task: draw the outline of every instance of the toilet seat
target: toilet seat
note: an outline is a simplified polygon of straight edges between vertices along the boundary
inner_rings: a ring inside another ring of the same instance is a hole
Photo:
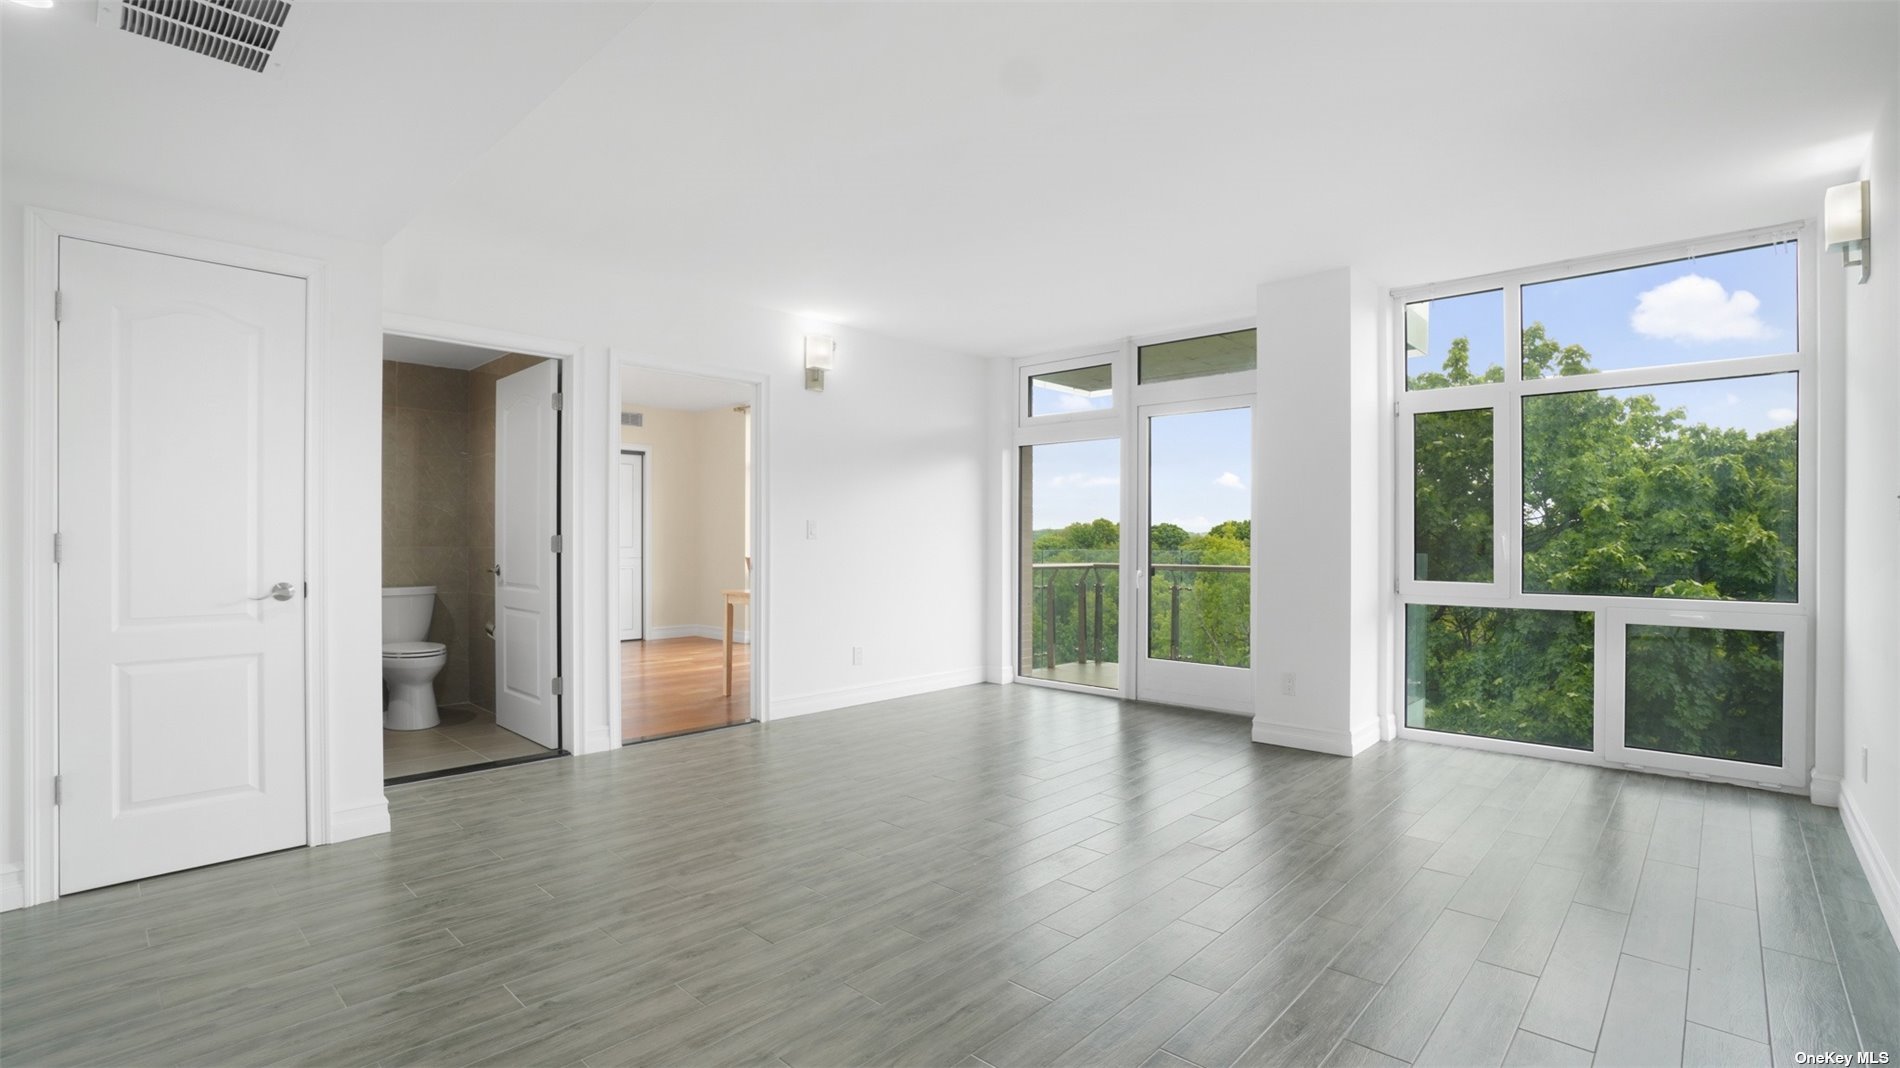
[[[397,642],[385,644],[383,648],[383,658],[388,659],[419,659],[443,653],[446,649],[446,644],[437,642],[417,641],[419,642]]]

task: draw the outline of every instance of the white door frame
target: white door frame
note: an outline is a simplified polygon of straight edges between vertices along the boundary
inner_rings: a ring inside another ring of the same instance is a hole
[[[641,455],[642,480],[641,485],[641,626],[642,640],[649,638],[652,627],[651,602],[651,494],[654,447],[644,443],[621,443],[617,450],[616,463],[627,454]],[[620,627],[617,614],[612,632],[618,641],[631,640],[617,638],[624,628]],[[618,678],[618,663],[612,662],[613,674]]]
[[[325,699],[327,590],[323,581],[323,539],[321,382],[327,354],[323,351],[324,269],[319,261],[257,248],[31,207],[24,219],[25,357],[23,389],[26,559],[23,580],[23,799],[22,904],[29,906],[57,899],[58,830],[52,783],[58,768],[58,574],[50,549],[58,518],[58,335],[53,300],[59,284],[58,245],[66,237],[299,278],[305,282],[305,582],[305,672],[306,836],[309,846],[330,842],[328,707]]]
[[[560,360],[560,386],[564,399],[558,447],[560,460],[558,521],[564,549],[558,566],[559,612],[559,673],[564,685],[560,700],[560,740],[564,749],[575,756],[589,751],[584,713],[585,689],[580,652],[585,635],[578,583],[579,563],[586,549],[582,534],[580,458],[577,449],[580,419],[573,399],[580,387],[583,347],[580,343],[502,331],[476,325],[387,312],[383,315],[382,333]]]
[[[623,447],[620,422],[622,371],[632,369],[741,382],[751,386],[751,455],[750,518],[752,555],[750,617],[748,621],[749,709],[751,719],[767,723],[772,717],[766,696],[769,676],[768,606],[770,593],[769,492],[769,375],[713,365],[672,363],[609,349],[610,367],[608,396],[600,399],[606,410],[608,468],[599,487],[610,503],[617,492],[616,462]],[[615,669],[607,672],[612,745],[619,746],[623,737],[621,676],[618,666],[620,644],[617,608],[610,597],[604,643]]]

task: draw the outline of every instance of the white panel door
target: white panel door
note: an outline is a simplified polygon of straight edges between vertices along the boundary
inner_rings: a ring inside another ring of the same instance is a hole
[[[620,458],[618,477],[619,524],[618,529],[618,604],[621,640],[638,640],[643,638],[644,591],[643,586],[644,484],[644,453],[623,453]]]
[[[62,792],[58,826],[60,892],[65,893],[305,844],[304,529],[305,284],[301,279],[78,240],[60,240],[59,273],[64,312],[59,329],[59,770]]]
[[[496,410],[496,601],[496,723],[549,749],[558,747],[558,704],[552,681],[557,673],[558,557],[551,544],[557,528],[556,503],[558,426],[552,398],[558,389],[558,363],[548,360],[501,379],[497,385]]]

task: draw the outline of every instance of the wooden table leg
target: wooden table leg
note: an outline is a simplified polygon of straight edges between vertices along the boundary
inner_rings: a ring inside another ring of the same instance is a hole
[[[724,659],[724,686],[723,695],[729,697],[732,693],[734,619],[734,603],[728,598],[725,603],[725,618],[723,651]]]

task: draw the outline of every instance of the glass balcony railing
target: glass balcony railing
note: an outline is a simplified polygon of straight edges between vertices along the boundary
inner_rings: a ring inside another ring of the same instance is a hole
[[[1027,676],[1088,685],[1115,687],[1119,657],[1120,567],[1119,562],[1033,562],[1029,620],[1023,636],[1023,672]],[[1150,565],[1148,657],[1152,658],[1233,667],[1249,665],[1250,565],[1242,564],[1158,563]]]

